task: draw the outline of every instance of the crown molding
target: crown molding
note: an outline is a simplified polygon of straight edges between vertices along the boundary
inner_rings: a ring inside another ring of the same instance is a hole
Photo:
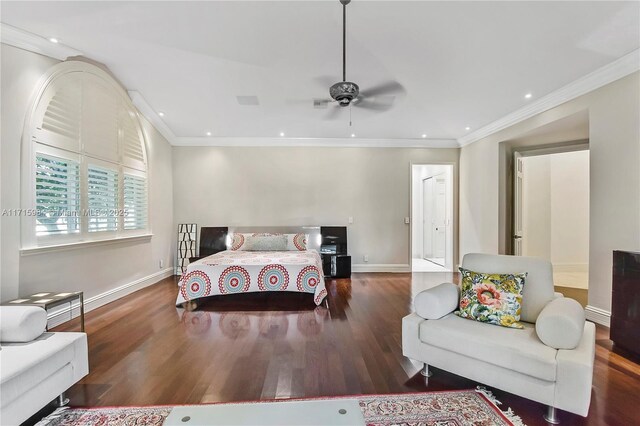
[[[313,147],[365,147],[388,148],[459,148],[456,139],[375,139],[353,138],[319,138],[253,137],[177,137],[173,132],[145,99],[139,91],[127,91],[134,105],[139,111],[167,140],[172,146],[215,147],[290,147],[294,146]]]
[[[171,145],[178,145],[177,140],[179,139],[150,105],[139,91],[128,91],[129,96],[133,104],[138,110],[154,127]]]
[[[459,148],[457,141],[453,139],[376,139],[354,138],[292,138],[282,137],[278,138],[270,137],[178,137],[173,145],[180,146],[202,146],[225,147],[334,147],[353,148],[360,147],[383,148]]]
[[[465,136],[458,138],[459,147],[463,147],[534,116],[599,88],[639,70],[640,70],[640,49],[637,49],[602,67],[523,107]]]
[[[77,56],[81,56],[82,52],[64,44],[60,43],[52,43],[46,38],[38,35],[12,26],[4,23],[0,23],[0,41],[5,44],[63,61],[70,57]]]

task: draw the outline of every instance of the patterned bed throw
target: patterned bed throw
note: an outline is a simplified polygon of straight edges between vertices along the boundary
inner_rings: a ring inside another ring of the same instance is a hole
[[[316,250],[301,251],[236,251],[228,250],[210,256],[188,265],[187,271],[179,281],[180,290],[177,297],[176,304],[209,296],[240,293],[270,291],[287,291],[313,293],[315,305],[320,305],[327,294],[323,277],[321,258]]]

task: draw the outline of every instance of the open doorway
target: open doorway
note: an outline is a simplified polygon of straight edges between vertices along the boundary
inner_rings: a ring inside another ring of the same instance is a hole
[[[554,273],[554,283],[564,294],[577,292],[583,294],[579,299],[585,298],[588,290],[589,234],[589,149],[575,150],[577,151],[548,153],[533,151],[514,152],[514,254],[544,258],[552,262]]]
[[[412,236],[411,240],[412,272],[444,272],[453,270],[453,165],[437,165],[431,164],[421,165],[413,164],[412,169],[412,213],[411,228]]]

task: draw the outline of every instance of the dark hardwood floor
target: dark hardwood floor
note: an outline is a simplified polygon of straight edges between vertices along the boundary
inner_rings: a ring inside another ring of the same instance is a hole
[[[95,406],[205,403],[337,395],[416,392],[434,390],[474,388],[476,383],[436,368],[427,388],[418,366],[401,355],[401,318],[411,311],[411,295],[440,282],[458,279],[452,274],[442,273],[409,274],[355,274],[351,280],[328,280],[329,309],[315,306],[308,294],[251,294],[211,298],[194,312],[187,312],[173,306],[178,289],[174,278],[167,279],[87,314],[86,321],[89,343],[90,375],[68,391],[72,406]],[[592,403],[589,418],[584,418],[561,411],[560,418],[565,425],[640,425],[640,365],[614,351],[606,328],[598,326]],[[504,408],[511,407],[527,425],[543,425],[544,406],[492,388]],[[58,327],[57,331],[77,329],[77,319]]]

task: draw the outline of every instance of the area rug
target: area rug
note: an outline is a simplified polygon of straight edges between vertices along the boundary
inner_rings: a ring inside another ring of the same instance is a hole
[[[357,400],[361,409],[367,426],[468,426],[524,426],[524,422],[509,409],[503,412],[496,406],[501,403],[495,399],[491,393],[480,386],[477,390],[465,390],[385,395],[368,395],[327,398],[313,398],[313,400],[335,399],[339,398]],[[62,408],[40,421],[36,426],[161,426],[174,406],[148,406],[142,407]],[[246,404],[281,402],[284,400],[247,402]],[[293,399],[286,402],[291,404],[310,399]]]

